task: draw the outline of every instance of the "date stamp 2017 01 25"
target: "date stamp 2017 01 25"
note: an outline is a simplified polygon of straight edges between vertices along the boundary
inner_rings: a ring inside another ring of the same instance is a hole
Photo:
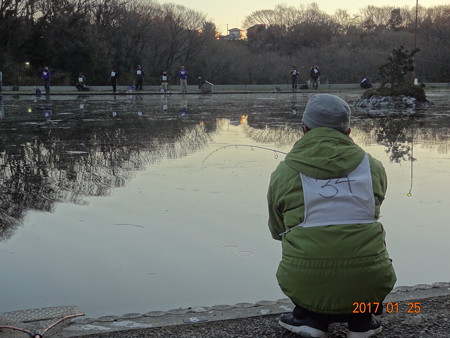
[[[399,313],[401,310],[398,302],[389,302],[385,304],[378,302],[354,302],[353,305],[354,306],[353,313],[377,313],[383,309],[388,313]],[[407,302],[407,309],[404,309],[406,313],[413,314],[417,314],[421,312],[420,302]]]

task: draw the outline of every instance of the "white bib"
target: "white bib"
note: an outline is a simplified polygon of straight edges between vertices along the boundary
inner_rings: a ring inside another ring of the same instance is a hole
[[[367,223],[372,223],[376,221],[375,216],[375,202],[373,190],[369,159],[367,153],[364,158],[356,169],[344,177],[322,180],[309,177],[303,174],[300,174],[303,186],[305,213],[304,222],[298,225],[304,227],[312,227],[328,225]]]

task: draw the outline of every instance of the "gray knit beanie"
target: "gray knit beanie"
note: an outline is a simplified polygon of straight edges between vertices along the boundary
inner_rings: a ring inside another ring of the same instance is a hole
[[[310,130],[319,127],[329,127],[345,133],[348,131],[350,124],[351,109],[347,103],[342,99],[336,96],[328,94],[316,94],[310,98],[310,99],[307,103],[303,116],[302,121]]]

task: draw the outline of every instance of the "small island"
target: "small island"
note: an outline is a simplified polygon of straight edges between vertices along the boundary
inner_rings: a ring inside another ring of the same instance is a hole
[[[381,80],[380,85],[376,88],[371,88],[365,91],[359,101],[355,102],[355,106],[362,111],[367,113],[372,116],[410,115],[415,114],[417,109],[421,109],[429,107],[433,104],[427,100],[423,83],[418,84],[416,79],[414,79],[414,84],[411,80],[411,74],[414,70],[414,55],[420,50],[416,48],[411,51],[407,50],[401,45],[398,49],[394,49],[388,58],[388,62],[384,64],[378,69],[378,73]]]

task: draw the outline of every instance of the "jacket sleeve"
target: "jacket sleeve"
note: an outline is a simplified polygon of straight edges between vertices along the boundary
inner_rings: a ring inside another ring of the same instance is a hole
[[[269,187],[267,195],[268,209],[269,218],[268,223],[269,229],[271,233],[273,239],[277,240],[281,240],[283,238],[279,235],[286,230],[283,221],[282,211],[284,207],[280,205],[279,197],[279,187],[276,181],[275,177],[275,173],[273,173],[270,180]]]

